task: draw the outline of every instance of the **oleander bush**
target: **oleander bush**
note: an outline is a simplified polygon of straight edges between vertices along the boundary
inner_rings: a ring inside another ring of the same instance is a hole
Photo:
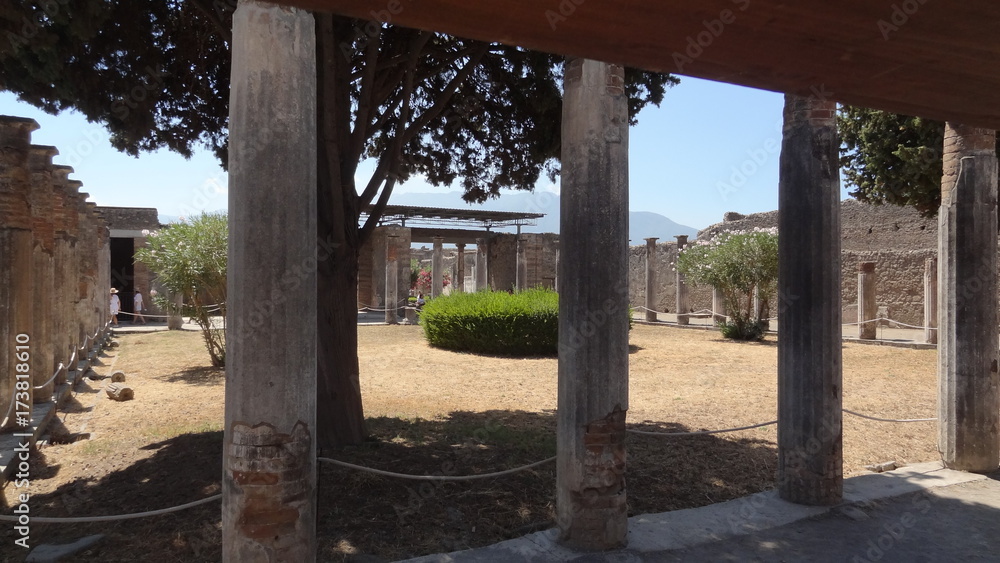
[[[424,307],[419,320],[427,339],[432,346],[451,350],[510,356],[556,355],[558,342],[558,297],[556,291],[545,289],[533,289],[515,293],[483,291],[473,293],[457,293],[432,299]]]

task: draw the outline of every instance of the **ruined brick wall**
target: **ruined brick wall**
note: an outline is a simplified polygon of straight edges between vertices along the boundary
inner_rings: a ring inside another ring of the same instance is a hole
[[[158,211],[154,208],[107,207],[101,205],[98,209],[108,224],[109,228],[115,230],[144,230],[142,229],[154,230],[161,227],[158,218]]]
[[[656,255],[657,307],[658,312],[676,313],[676,273],[673,268],[677,257],[677,248],[676,241],[658,242]],[[629,302],[634,307],[645,306],[646,248],[645,244],[640,246],[631,246],[629,252]],[[688,283],[689,312],[712,309],[712,288],[694,286]],[[635,317],[641,317],[638,310]]]

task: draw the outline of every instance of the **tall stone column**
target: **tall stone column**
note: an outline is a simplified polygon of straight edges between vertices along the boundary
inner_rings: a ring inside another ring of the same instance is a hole
[[[590,60],[570,58],[565,65],[562,125],[561,238],[559,321],[557,468],[557,521],[562,542],[576,549],[605,550],[626,545],[627,524],[625,424],[628,407],[628,112],[623,67]]]
[[[71,295],[76,283],[71,274],[74,241],[70,225],[69,176],[73,171],[72,167],[57,164],[53,169],[53,217],[56,227],[53,291],[53,339],[55,352],[53,371],[60,364],[67,364],[72,356],[72,339],[70,333],[70,328],[73,317]],[[66,371],[61,371],[53,383],[57,386],[66,382]]]
[[[34,390],[33,403],[49,402],[52,398],[54,383],[48,382],[54,370],[55,347],[53,334],[54,260],[55,226],[53,219],[53,209],[54,193],[52,171],[52,157],[59,153],[55,147],[31,145],[29,152],[29,165],[31,176],[31,194],[30,198],[33,241],[33,290],[35,294],[32,324],[34,345],[32,349],[32,386]]]
[[[675,301],[677,324],[682,325],[689,325],[689,318],[688,313],[690,309],[688,288],[685,281],[685,276],[678,270],[675,275],[675,279],[676,297]],[[678,257],[683,249],[687,244],[688,235],[676,235],[676,240]]]
[[[804,505],[830,505],[840,503],[843,494],[842,411],[840,193],[839,170],[839,139],[836,124],[836,102],[786,95],[779,181],[779,269],[778,292],[783,306],[779,307],[778,388],[778,489],[781,498]]]
[[[476,290],[481,291],[489,287],[488,276],[488,238],[476,238],[477,251],[476,256]]]
[[[388,234],[386,237],[386,279],[385,284],[386,290],[385,306],[385,323],[392,325],[398,324],[398,319],[397,315],[399,302],[397,294],[399,269],[398,264],[398,235]]]
[[[938,342],[937,326],[938,316],[938,286],[937,257],[925,258],[924,285],[924,315],[923,319],[925,342],[935,344]]]
[[[527,289],[527,259],[526,254],[527,238],[523,236],[518,236],[516,242],[516,274],[515,291],[522,291]]]
[[[657,295],[656,256],[656,237],[646,238],[645,291],[645,320],[648,322],[657,322]]]
[[[433,237],[432,272],[432,280],[431,297],[434,298],[441,295],[443,288],[443,237]]]
[[[223,560],[229,562],[316,561],[316,514],[317,226],[316,42],[313,15],[305,10],[250,0],[241,0],[233,17],[229,163],[229,263],[227,317],[226,403],[223,472]],[[296,290],[284,292],[282,305],[264,309],[261,304],[272,302],[275,288],[287,288],[286,275],[296,273]]]
[[[465,291],[465,243],[456,243],[457,251],[458,251],[456,265],[456,278],[454,281],[454,287],[456,291],[463,292]]]
[[[712,300],[713,322],[718,323],[725,322],[728,312],[727,310],[725,297],[723,293],[720,289],[713,287],[712,290]]]
[[[939,211],[938,250],[939,264],[938,310],[939,448],[944,463],[948,468],[978,472],[990,472],[996,470],[1000,461],[1000,395],[998,391],[997,342],[997,160],[995,152],[995,132],[947,122],[945,132],[941,206]]]
[[[0,425],[10,412],[10,417],[5,427],[24,427],[28,424],[18,425],[17,412],[28,412],[17,407],[14,401],[17,381],[32,382],[30,371],[37,365],[34,361],[24,362],[24,353],[30,358],[43,344],[36,340],[32,320],[34,310],[33,277],[33,250],[32,219],[30,206],[31,178],[29,167],[29,150],[31,133],[39,127],[34,120],[0,115]],[[26,368],[29,375],[18,378],[18,373],[24,373]]]
[[[876,339],[876,325],[874,321],[877,316],[875,262],[861,262],[859,266],[858,281],[858,334],[860,339]]]

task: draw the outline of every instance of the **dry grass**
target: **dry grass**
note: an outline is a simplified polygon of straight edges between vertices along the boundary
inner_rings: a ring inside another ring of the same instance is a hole
[[[149,510],[201,498],[219,491],[224,387],[222,373],[211,368],[197,332],[121,336],[121,347],[103,359],[99,374],[123,368],[137,394],[131,403],[107,401],[97,381],[80,391],[63,420],[62,434],[90,433],[89,439],[45,447],[33,460],[32,509],[36,515],[92,515]],[[556,359],[517,360],[460,354],[429,348],[417,327],[359,327],[362,385],[372,441],[334,454],[343,460],[406,473],[468,474],[500,470],[554,455]],[[548,466],[499,480],[438,486],[413,484],[323,465],[320,472],[319,521],[321,560],[339,561],[363,553],[392,558],[483,545],[550,526],[554,507],[554,467]],[[649,429],[713,429],[770,420],[775,417],[776,345],[728,343],[714,332],[638,326],[632,332],[629,423]],[[771,488],[775,463],[775,428],[771,427],[725,435],[682,438],[630,437],[628,478],[631,513],[637,514],[704,505]],[[219,509],[215,503],[174,515],[108,525],[32,526],[32,542],[71,540],[94,532],[110,536],[80,561],[218,561]],[[935,416],[935,352],[848,344],[844,349],[844,403],[847,408],[886,417],[909,418]],[[886,424],[845,417],[845,473],[857,473],[866,464],[891,460],[914,462],[935,459],[934,423]],[[8,546],[13,538],[5,528],[0,538]],[[12,487],[5,488],[6,503],[12,502]]]

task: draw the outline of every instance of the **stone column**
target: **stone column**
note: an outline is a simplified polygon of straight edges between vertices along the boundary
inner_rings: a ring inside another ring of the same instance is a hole
[[[432,272],[432,280],[431,297],[434,298],[440,296],[443,290],[443,237],[433,237]]]
[[[944,143],[944,172],[942,180],[942,201],[939,213],[938,247],[939,267],[938,310],[939,448],[944,463],[948,468],[985,473],[996,470],[1000,461],[1000,396],[998,392],[997,342],[997,160],[995,152],[995,132],[947,122]]]
[[[56,227],[53,298],[53,337],[55,353],[53,371],[58,364],[66,364],[72,355],[72,341],[70,330],[73,314],[71,303],[71,293],[76,285],[71,273],[74,240],[70,225],[70,207],[68,187],[68,175],[73,172],[73,167],[58,165],[53,167],[53,217]],[[57,387],[66,381],[66,372],[62,371],[54,382]]]
[[[859,266],[858,283],[858,334],[860,339],[868,339],[872,340],[876,338],[876,323],[872,322],[877,316],[875,262],[861,262]]]
[[[517,236],[516,259],[516,274],[515,291],[521,291],[527,289],[527,260],[526,256],[527,238],[523,236]]]
[[[31,133],[39,127],[34,120],[0,115],[0,371],[0,426],[9,413],[10,419],[0,430],[7,427],[24,428],[30,423],[30,410],[18,409],[14,401],[17,382],[32,382],[31,371],[36,365],[34,361],[24,362],[24,353],[30,358],[43,344],[36,340],[31,319],[34,311],[33,278],[33,255],[32,219],[29,198],[31,190],[31,175],[29,169],[29,150]],[[26,424],[19,424],[18,413],[28,413],[28,419],[20,419]],[[20,364],[27,368],[27,375],[17,377],[26,370],[17,368]]]
[[[53,393],[54,383],[48,381],[53,375],[55,363],[55,349],[53,333],[54,261],[55,227],[53,220],[53,209],[54,193],[52,171],[52,157],[59,153],[55,147],[31,145],[29,153],[29,164],[31,175],[31,195],[30,199],[33,239],[33,289],[35,293],[33,317],[32,375],[33,403],[50,402]]]
[[[313,15],[305,10],[250,0],[241,0],[233,18],[229,161],[229,263],[227,317],[226,402],[222,493],[223,562],[310,561],[316,560],[316,413],[317,327],[316,82],[316,45]],[[297,289],[284,293],[285,302],[268,310],[260,306],[273,300],[273,290],[284,286],[283,276],[297,272]]]
[[[574,549],[605,550],[620,547],[627,543],[627,523],[625,425],[628,402],[628,113],[623,67],[589,60],[570,58],[565,65],[563,116],[562,121],[561,240],[559,320],[557,467],[557,519],[561,541]]]
[[[488,288],[488,268],[487,264],[488,258],[488,238],[476,238],[477,251],[476,256],[476,291],[481,291]]]
[[[723,293],[720,289],[713,287],[712,292],[712,303],[713,319],[715,323],[720,323],[725,322],[727,314],[728,314],[725,297]]]
[[[184,321],[181,307],[183,306],[184,300],[183,294],[176,293],[171,296],[171,301],[174,307],[168,311],[167,326],[168,330],[181,330],[183,327]]]
[[[456,245],[458,253],[456,264],[456,278],[454,281],[454,290],[461,292],[465,292],[465,243],[457,243]]]
[[[657,288],[656,265],[655,261],[656,257],[656,243],[657,237],[645,238],[646,244],[645,285],[645,320],[648,322],[657,322]]]
[[[786,95],[779,181],[779,270],[778,293],[784,305],[779,308],[778,387],[778,490],[781,498],[804,505],[830,505],[840,503],[843,494],[842,415],[842,371],[841,284],[839,140],[836,124],[836,102]]]
[[[392,325],[398,324],[397,314],[399,302],[397,294],[399,269],[398,264],[398,235],[388,234],[386,237],[386,279],[385,283],[386,293],[384,309],[385,309],[385,323]]]
[[[689,317],[687,313],[690,311],[688,288],[685,281],[685,277],[680,271],[676,271],[675,277],[676,297],[675,302],[677,322],[678,325],[689,325]],[[678,257],[683,249],[687,244],[688,235],[675,235]]]
[[[926,343],[936,344],[938,341],[937,327],[938,313],[938,286],[937,257],[925,258],[924,285],[924,334]]]

